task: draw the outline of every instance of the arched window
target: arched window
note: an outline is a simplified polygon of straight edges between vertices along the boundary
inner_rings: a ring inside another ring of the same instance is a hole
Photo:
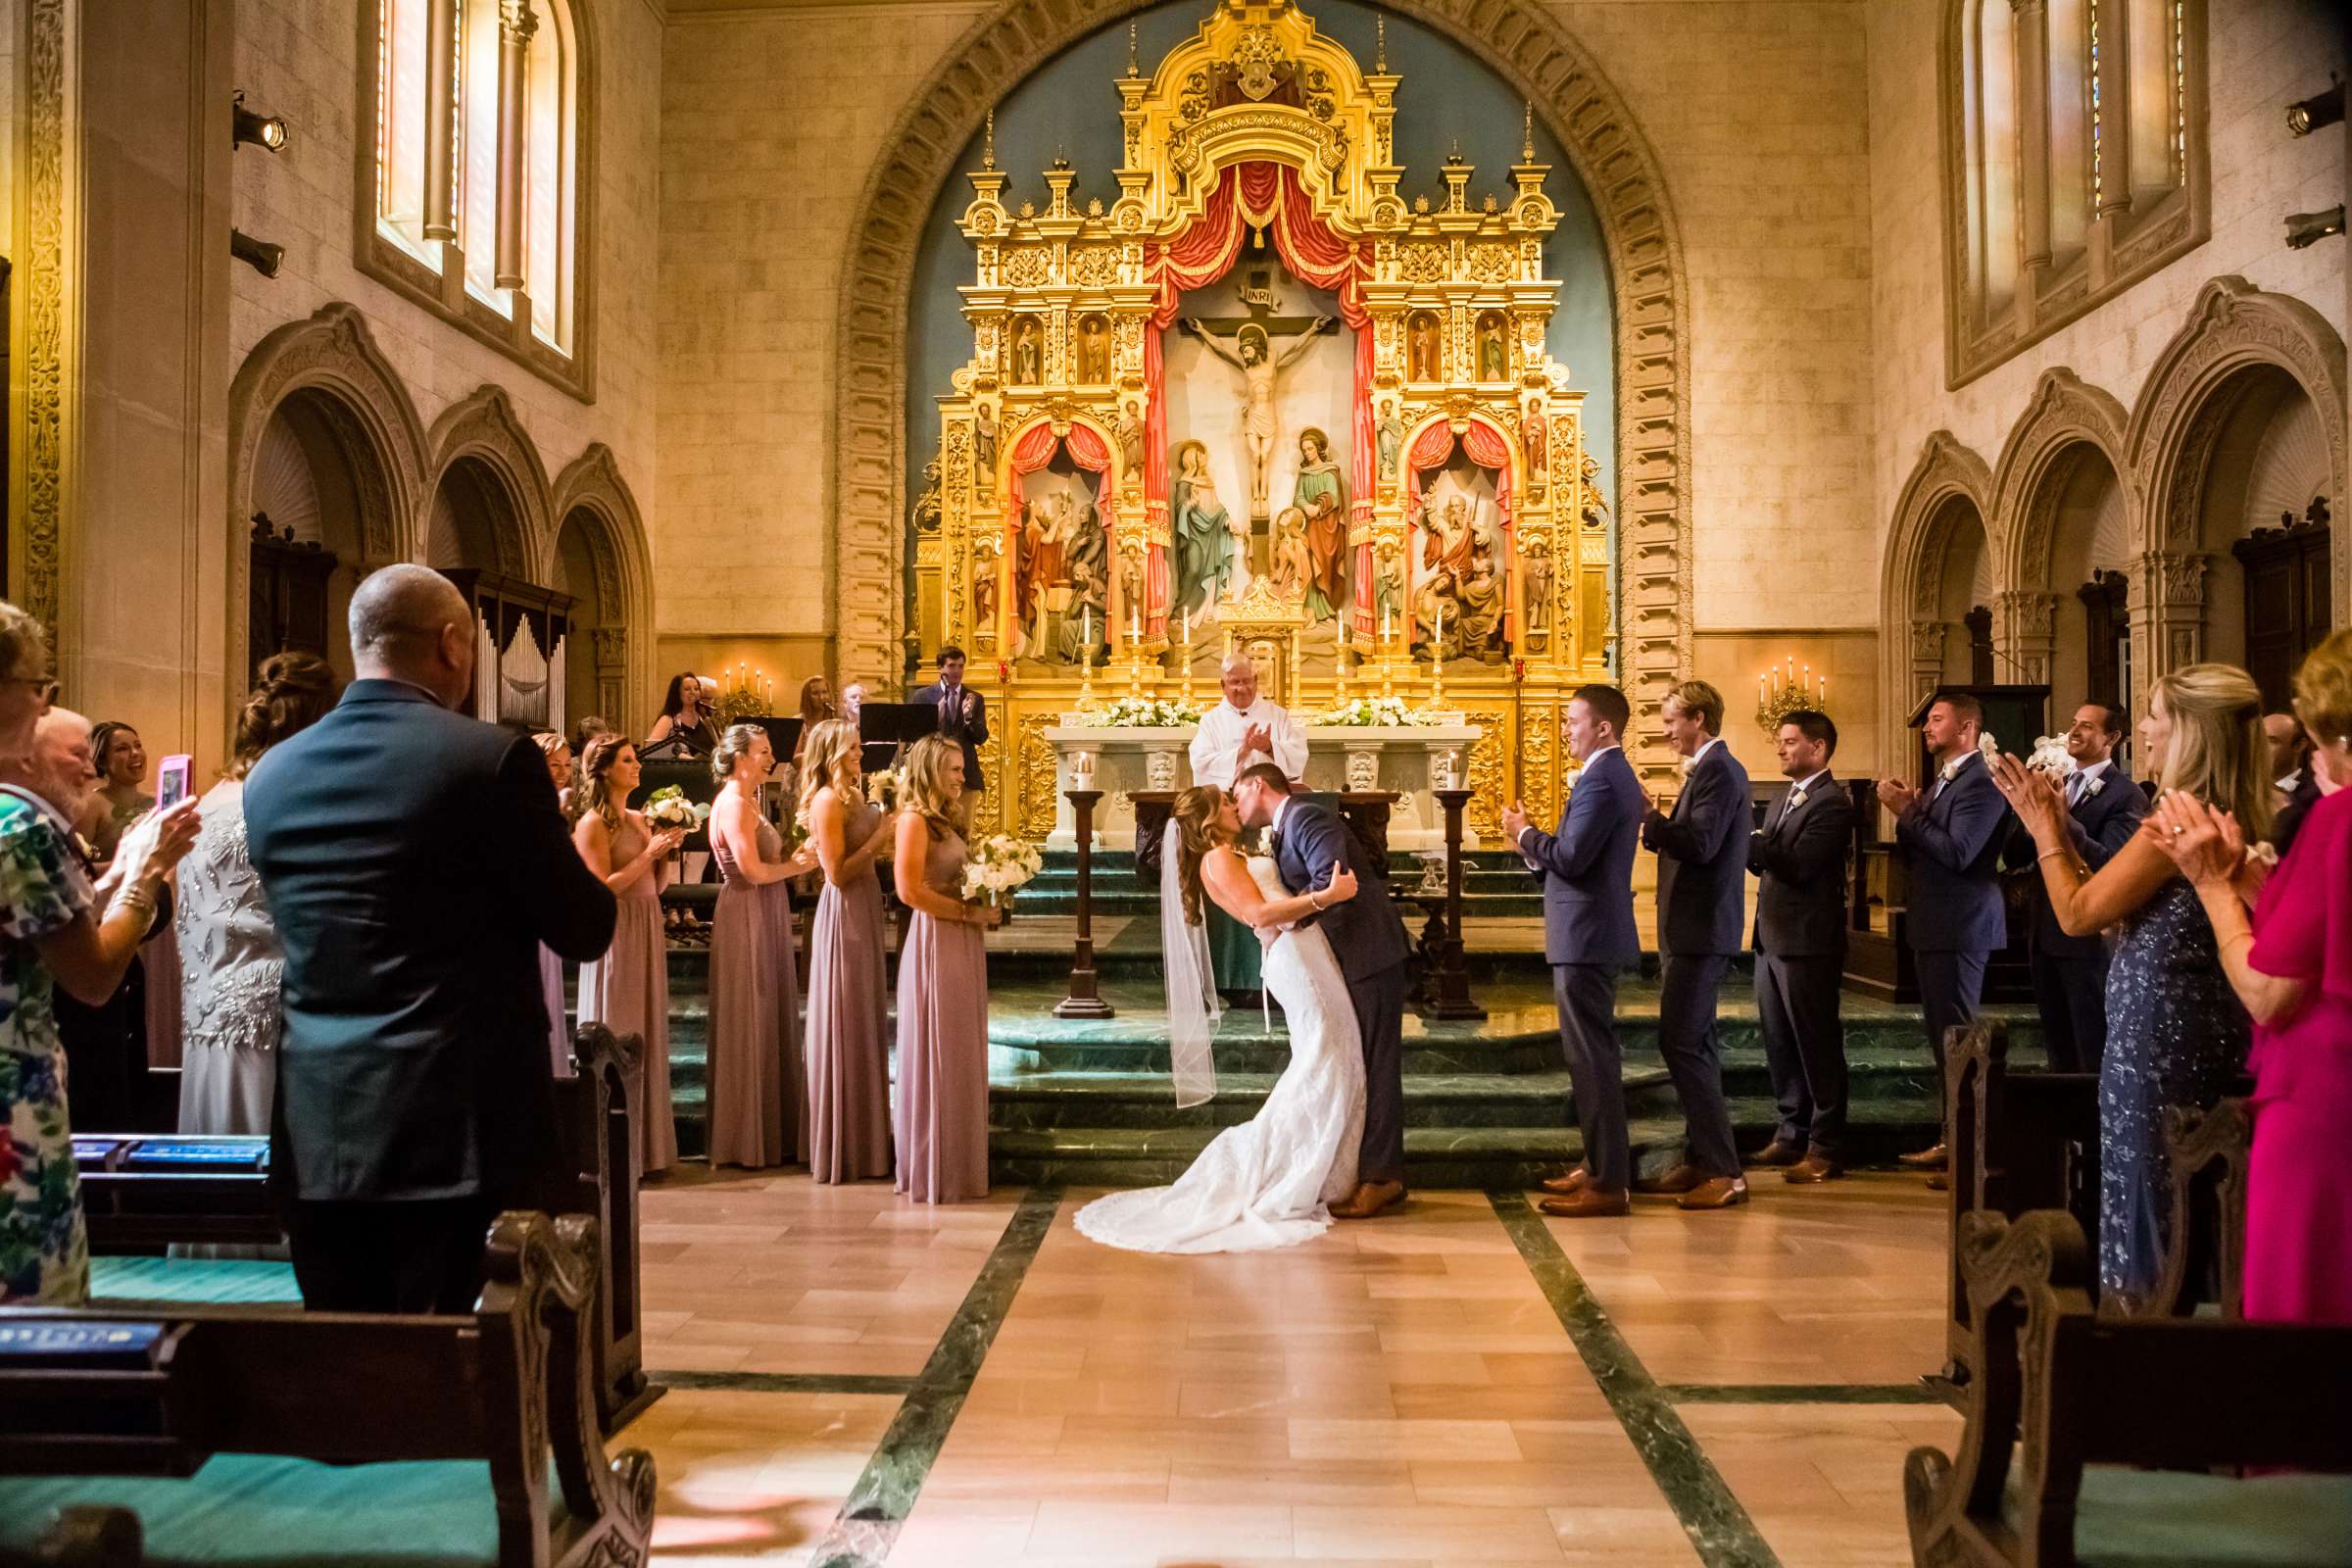
[[[1944,49],[1948,371],[1957,386],[2082,315],[2204,240],[2210,231],[2204,146],[2204,0],[1950,0]]]
[[[587,392],[580,208],[585,195],[582,39],[571,0],[374,0],[362,34],[377,61],[373,145],[361,171],[367,199],[359,245],[363,270],[578,393]]]

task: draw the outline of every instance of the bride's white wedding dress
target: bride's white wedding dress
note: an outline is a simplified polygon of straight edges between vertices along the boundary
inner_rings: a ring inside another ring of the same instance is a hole
[[[1223,1130],[1172,1187],[1114,1193],[1088,1205],[1075,1216],[1079,1231],[1096,1242],[1129,1250],[1188,1253],[1267,1250],[1305,1242],[1330,1227],[1329,1204],[1354,1190],[1364,1107],[1364,1068],[1353,1010],[1339,964],[1320,927],[1282,931],[1264,956],[1263,985],[1283,1006],[1292,1055],[1258,1114],[1247,1123]],[[1271,901],[1288,897],[1270,858],[1246,862],[1262,895]]]

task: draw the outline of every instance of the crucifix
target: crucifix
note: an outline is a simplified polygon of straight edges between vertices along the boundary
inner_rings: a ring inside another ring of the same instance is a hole
[[[1277,435],[1277,373],[1298,359],[1317,335],[1339,324],[1334,317],[1277,317],[1269,269],[1247,269],[1240,291],[1250,313],[1242,318],[1184,318],[1179,325],[1199,338],[1211,354],[1242,371],[1246,381],[1245,435],[1250,482],[1250,508],[1253,535],[1262,535],[1270,516],[1270,475]]]

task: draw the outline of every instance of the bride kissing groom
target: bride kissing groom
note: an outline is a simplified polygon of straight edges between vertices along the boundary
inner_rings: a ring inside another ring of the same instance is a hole
[[[1181,1105],[1214,1095],[1210,1039],[1218,1016],[1201,920],[1202,896],[1256,932],[1265,948],[1264,986],[1285,1012],[1291,1059],[1255,1118],[1221,1132],[1173,1187],[1112,1194],[1079,1211],[1077,1227],[1095,1241],[1131,1250],[1172,1252],[1249,1251],[1291,1245],[1321,1233],[1333,1217],[1366,1219],[1403,1200],[1401,1054],[1406,940],[1384,882],[1335,814],[1314,802],[1294,797],[1280,769],[1267,762],[1242,771],[1231,795],[1204,785],[1180,795],[1163,841],[1161,914],[1171,1049]],[[1238,844],[1245,826],[1272,829],[1267,854],[1245,857]]]

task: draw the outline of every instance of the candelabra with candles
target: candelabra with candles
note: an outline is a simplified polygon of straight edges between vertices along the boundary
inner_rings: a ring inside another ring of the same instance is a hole
[[[1776,733],[1788,712],[1806,709],[1827,713],[1827,676],[1813,673],[1809,662],[1801,665],[1790,656],[1780,668],[1770,668],[1759,674],[1759,704],[1756,713],[1757,722],[1769,734]]]
[[[717,693],[710,706],[714,715],[722,725],[730,725],[758,716],[773,713],[773,682],[758,667],[740,662],[725,668]]]

